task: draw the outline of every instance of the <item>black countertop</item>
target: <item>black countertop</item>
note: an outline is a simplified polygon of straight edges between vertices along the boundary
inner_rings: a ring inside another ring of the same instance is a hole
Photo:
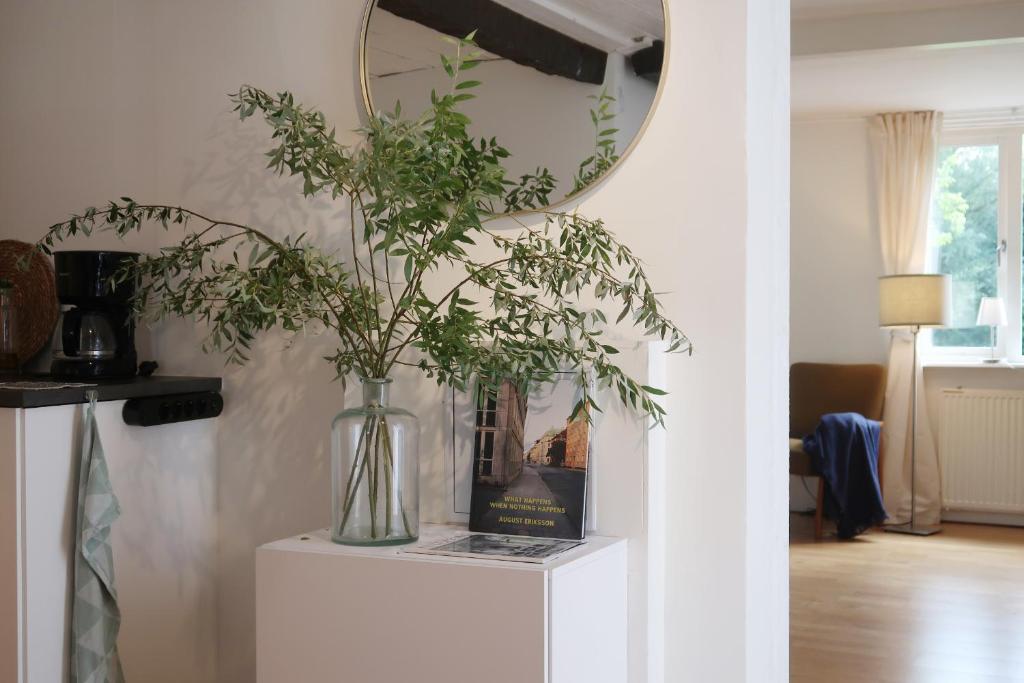
[[[87,402],[86,393],[95,389],[98,401],[110,401],[141,397],[148,397],[221,390],[222,379],[214,377],[155,376],[82,382],[73,380],[65,381],[43,376],[0,376],[0,408],[30,408],[74,404]],[[12,383],[43,383],[86,384],[90,386],[72,386],[37,388],[8,386]]]

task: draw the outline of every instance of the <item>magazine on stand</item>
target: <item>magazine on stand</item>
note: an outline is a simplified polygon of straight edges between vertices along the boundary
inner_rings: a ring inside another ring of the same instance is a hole
[[[410,554],[417,554],[538,563],[544,563],[552,560],[574,548],[583,545],[583,541],[575,541],[489,534],[464,534],[448,538],[428,546],[416,546],[403,551]]]

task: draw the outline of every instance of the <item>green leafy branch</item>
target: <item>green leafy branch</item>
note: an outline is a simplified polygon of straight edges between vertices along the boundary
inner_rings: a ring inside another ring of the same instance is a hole
[[[491,387],[512,376],[525,385],[553,381],[567,366],[577,368],[584,395],[572,415],[600,410],[589,390],[591,373],[601,386],[614,388],[622,402],[662,422],[664,411],[657,401],[664,391],[638,383],[614,363],[615,345],[603,341],[608,322],[600,308],[589,310],[582,303],[592,299],[618,307],[617,324],[626,321],[650,336],[667,341],[670,352],[691,352],[688,337],[666,317],[639,259],[613,236],[602,221],[574,213],[546,211],[543,227],[526,226],[516,234],[496,232],[485,226],[499,207],[547,203],[545,170],[528,180],[510,181],[501,162],[509,154],[495,139],[475,138],[468,133],[469,120],[458,108],[481,83],[462,77],[479,62],[470,37],[456,42],[455,55],[441,59],[452,82],[448,93],[431,92],[432,108],[414,120],[403,118],[400,106],[370,118],[358,146],[341,145],[321,112],[303,107],[288,91],[274,95],[247,85],[231,96],[241,120],[261,116],[272,132],[267,166],[277,174],[299,177],[305,197],[326,194],[347,204],[350,254],[324,253],[303,235],[278,239],[244,224],[212,218],[182,207],[139,203],[124,197],[51,226],[38,247],[48,254],[62,239],[107,230],[121,237],[154,223],[182,231],[181,241],[145,258],[118,278],[139,278],[137,311],[153,318],[188,315],[209,325],[205,348],[225,352],[230,362],[245,362],[257,334],[278,327],[294,334],[312,329],[334,331],[339,345],[328,358],[339,376],[385,377],[397,365],[412,365],[439,383],[465,389],[474,378]],[[439,296],[426,289],[430,274],[456,272],[456,284]],[[485,244],[498,250],[497,258],[481,259],[474,254]]]
[[[597,106],[589,111],[595,135],[595,153],[581,162],[573,181],[573,191],[569,194],[576,194],[588,187],[605,174],[621,158],[616,149],[615,136],[619,130],[613,123],[615,115],[610,106],[617,100],[603,89],[599,95],[591,95],[590,98],[596,101]]]

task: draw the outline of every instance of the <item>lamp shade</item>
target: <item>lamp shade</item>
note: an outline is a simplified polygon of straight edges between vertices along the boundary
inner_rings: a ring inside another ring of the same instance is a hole
[[[998,297],[982,297],[980,304],[976,324],[979,326],[1001,327],[1008,325],[1007,315],[1004,303],[1002,299]]]
[[[917,274],[888,276],[879,279],[880,304],[880,327],[945,327],[950,325],[952,313],[952,285],[950,276],[935,274]]]

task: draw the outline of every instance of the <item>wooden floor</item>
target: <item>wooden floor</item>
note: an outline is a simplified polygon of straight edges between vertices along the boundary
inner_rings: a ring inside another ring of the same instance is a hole
[[[829,539],[814,543],[810,518],[791,516],[791,681],[795,683],[981,683],[1024,682],[1024,529],[956,524],[946,524],[941,534],[924,538],[872,531],[848,543]]]

